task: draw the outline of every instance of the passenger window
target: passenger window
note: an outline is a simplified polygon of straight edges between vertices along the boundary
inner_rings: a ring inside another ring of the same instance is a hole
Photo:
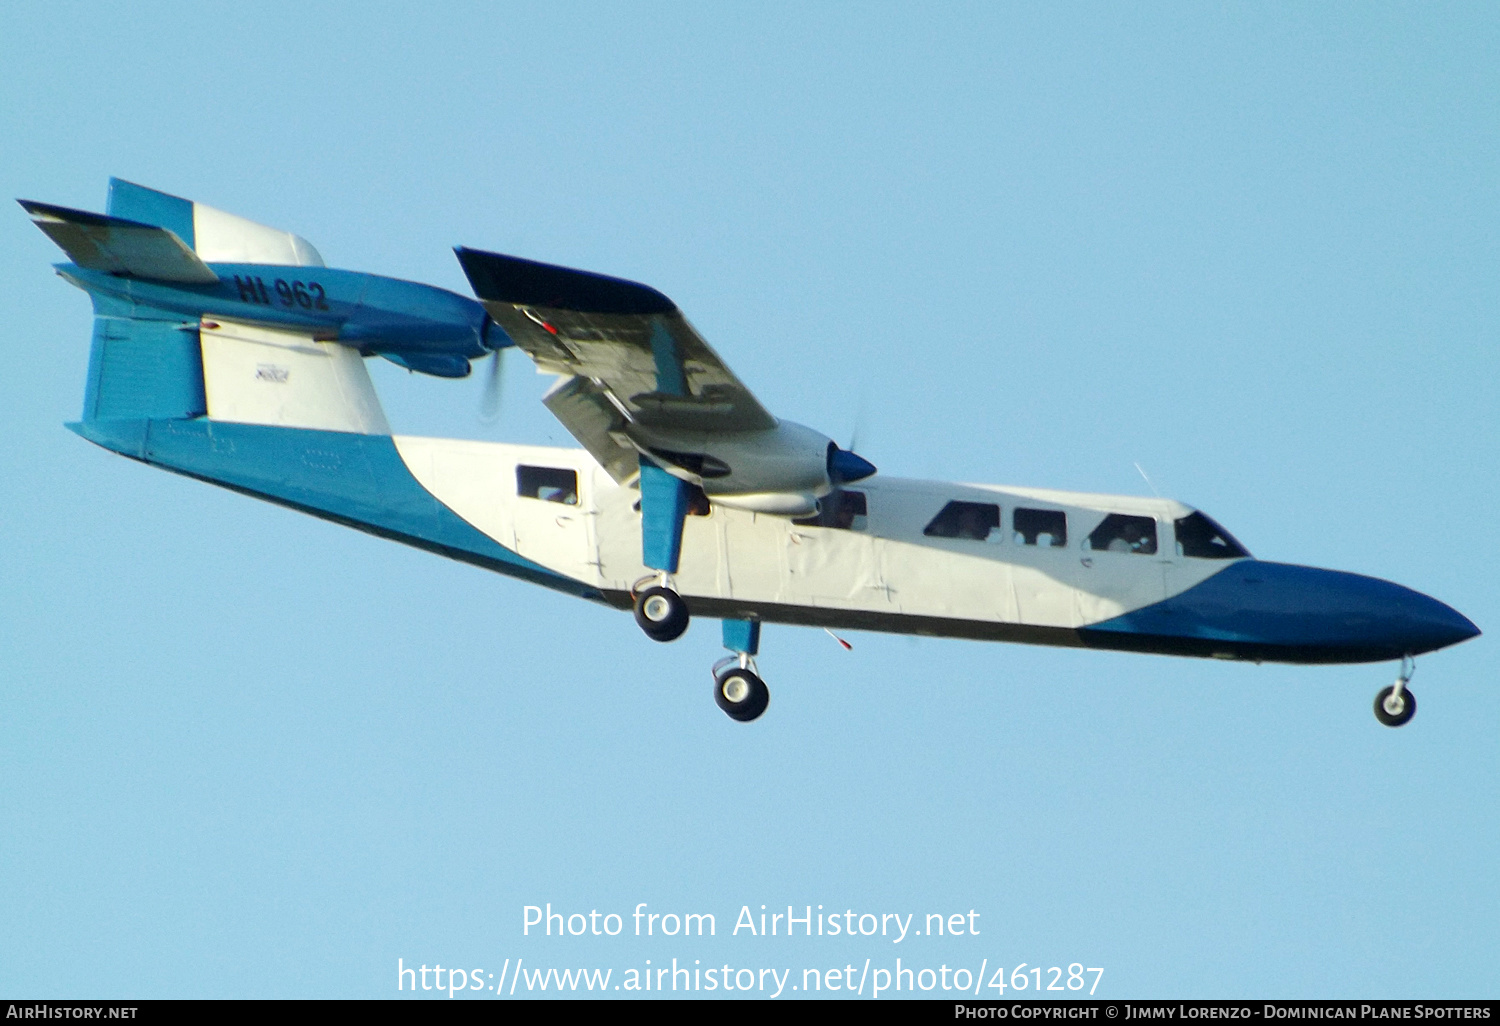
[[[986,504],[951,500],[924,529],[924,536],[986,540],[992,538],[997,542],[1000,538],[1000,507],[995,504]]]
[[[1176,536],[1178,554],[1195,558],[1226,559],[1250,556],[1249,552],[1224,529],[1201,512],[1195,512],[1186,517],[1176,520],[1174,524]]]
[[[575,506],[578,502],[577,475],[575,470],[519,465],[516,469],[517,481],[517,492],[519,496]]]
[[[1019,508],[1013,509],[1013,529],[1016,543],[1030,546],[1045,545],[1053,547],[1063,547],[1067,544],[1066,517],[1063,511]]]
[[[802,526],[817,526],[838,529],[864,530],[866,524],[867,512],[866,493],[837,489],[818,501],[819,512],[813,516],[794,520],[794,524]]]
[[[1157,552],[1156,520],[1150,517],[1119,514],[1109,514],[1104,520],[1088,537],[1086,547],[1095,551],[1125,552],[1139,554],[1153,554]]]

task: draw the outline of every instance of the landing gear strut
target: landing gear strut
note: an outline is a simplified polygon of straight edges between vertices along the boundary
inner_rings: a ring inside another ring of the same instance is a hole
[[[1394,684],[1382,690],[1377,694],[1374,704],[1374,712],[1377,719],[1383,724],[1390,727],[1399,727],[1411,720],[1415,714],[1417,707],[1415,696],[1407,686],[1414,672],[1415,662],[1409,655],[1403,658],[1400,672]]]
[[[674,477],[643,455],[640,460],[639,484],[641,495],[643,564],[657,572],[637,582],[633,589],[635,620],[647,636],[659,642],[670,642],[683,634],[689,624],[689,613],[686,604],[673,587],[672,577],[677,571],[680,558],[684,519],[687,513],[689,490],[686,483]],[[642,590],[641,586],[654,578],[655,585]]]

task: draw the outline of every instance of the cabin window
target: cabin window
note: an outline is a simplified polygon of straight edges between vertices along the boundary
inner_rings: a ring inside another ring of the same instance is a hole
[[[1013,523],[1014,537],[1017,544],[1032,546],[1042,545],[1061,548],[1067,544],[1066,515],[1063,511],[1022,508],[1013,509]]]
[[[838,529],[863,530],[866,525],[867,511],[866,493],[862,492],[836,489],[818,501],[818,513],[810,517],[793,520],[794,524],[802,526],[817,526]]]
[[[924,529],[924,536],[981,540],[1000,540],[1000,509],[999,505],[959,501],[950,501]]]
[[[1248,551],[1222,527],[1201,512],[1195,512],[1186,517],[1176,520],[1174,524],[1178,554],[1190,557],[1212,559],[1229,559],[1249,556]]]
[[[566,469],[519,465],[516,469],[517,483],[518,496],[569,505],[578,505],[577,473],[573,469]]]
[[[1095,551],[1125,552],[1139,554],[1153,554],[1157,552],[1156,520],[1151,517],[1111,513],[1088,537],[1085,547]]]

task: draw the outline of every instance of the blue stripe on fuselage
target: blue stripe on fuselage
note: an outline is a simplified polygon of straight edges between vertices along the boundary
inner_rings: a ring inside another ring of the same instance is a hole
[[[95,420],[67,425],[70,429],[100,446],[147,463],[234,489],[377,535],[586,598],[602,599],[598,590],[520,557],[468,523],[423,488],[409,472],[390,437],[193,419],[187,420]]]
[[[1349,573],[1248,559],[1234,562],[1219,573],[1169,599],[1082,629],[1084,642],[1106,647],[1287,662],[1326,663],[1379,661],[1436,650],[1479,634],[1478,628],[1454,609],[1428,596],[1387,581]]]

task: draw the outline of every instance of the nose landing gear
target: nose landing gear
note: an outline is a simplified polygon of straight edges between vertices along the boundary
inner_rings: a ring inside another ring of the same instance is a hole
[[[1414,672],[1416,662],[1409,656],[1403,657],[1400,673],[1395,682],[1377,694],[1374,704],[1374,712],[1377,719],[1383,724],[1389,727],[1399,727],[1410,721],[1415,714],[1417,706],[1415,696],[1407,686]]]

